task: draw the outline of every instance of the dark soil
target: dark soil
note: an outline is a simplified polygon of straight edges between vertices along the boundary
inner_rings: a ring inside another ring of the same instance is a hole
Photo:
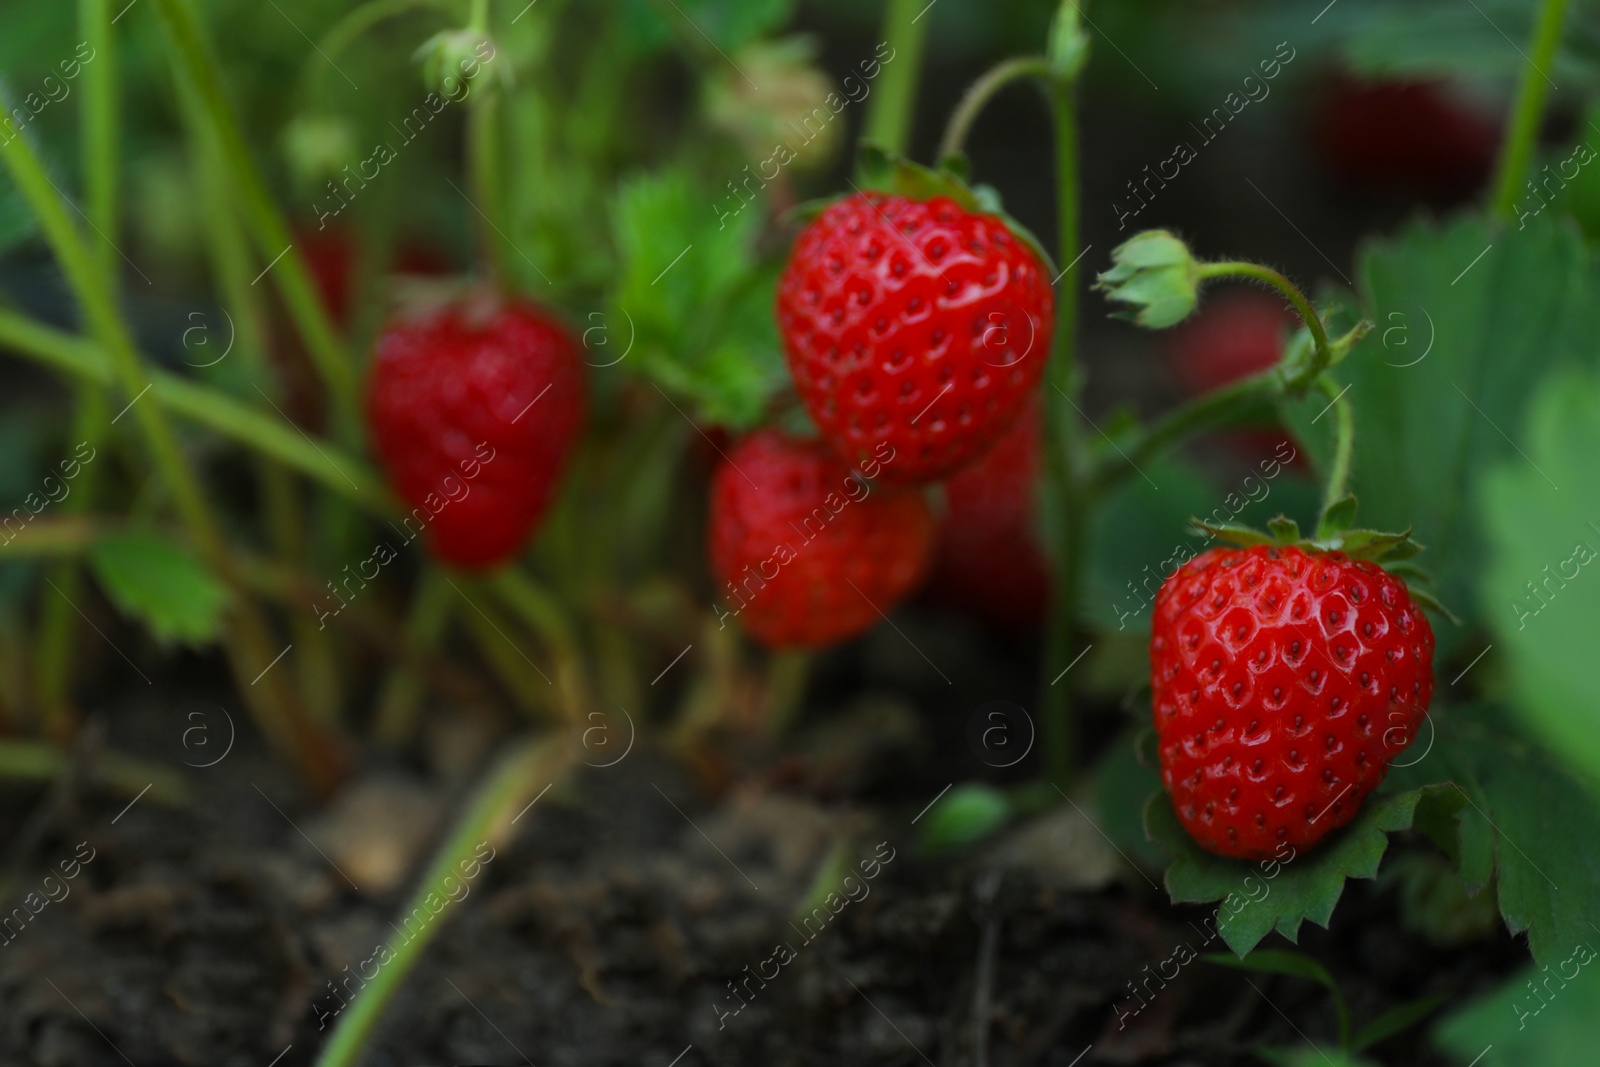
[[[1165,989],[1147,977],[1183,943],[1202,951],[1203,909],[1175,909],[1132,869],[1098,889],[1066,889],[1042,867],[996,865],[991,849],[935,861],[914,855],[912,819],[955,772],[913,745],[878,745],[841,778],[794,758],[712,800],[681,766],[643,744],[615,767],[582,771],[571,786],[544,797],[461,899],[440,914],[441,931],[384,1016],[367,1064],[677,1065],[1250,1064],[1257,1046],[1334,1045],[1332,1001],[1315,983],[1189,963]],[[329,989],[387,938],[438,832],[461,807],[475,763],[436,743],[428,766],[369,766],[352,789],[378,782],[432,818],[390,814],[418,833],[392,889],[357,891],[304,834],[327,819],[252,742],[246,726],[234,750],[214,767],[190,772],[196,798],[182,809],[72,784],[13,790],[0,800],[9,850],[5,902],[13,908],[84,841],[94,852],[60,902],[47,904],[0,952],[0,1065],[81,1066],[288,1067],[312,1063],[337,1002]],[[1437,992],[1457,1001],[1515,967],[1520,951],[1503,933],[1463,950],[1440,949],[1399,927],[1393,890],[1352,882],[1328,932],[1308,927],[1301,942],[1337,974],[1359,1024],[1400,1003]],[[117,709],[110,744],[173,765],[190,704],[147,700]],[[1373,1050],[1383,1064],[1441,1065],[1415,1030]],[[797,926],[801,901],[833,890],[837,914]],[[1117,1020],[1139,982],[1156,991],[1123,1029]],[[380,845],[393,830],[379,819],[364,841]]]

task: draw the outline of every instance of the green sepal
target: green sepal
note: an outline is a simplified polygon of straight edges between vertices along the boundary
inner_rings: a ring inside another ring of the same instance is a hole
[[[1199,519],[1190,519],[1191,524],[1197,532],[1208,534],[1214,538],[1244,547],[1252,547],[1260,545],[1275,545],[1279,543],[1276,539],[1253,528],[1234,524],[1212,524]]]
[[[935,170],[890,152],[876,143],[863,140],[857,150],[857,171],[860,178],[852,192],[802,203],[785,213],[785,220],[809,223],[831,204],[867,190],[882,192],[915,200],[947,197],[971,213],[989,215],[1000,219],[1011,233],[1031,249],[1053,277],[1056,271],[1053,259],[1033,233],[1003,209],[999,193],[989,185],[971,186],[965,180],[966,162],[964,157],[952,157]]]
[[[1458,626],[1462,625],[1462,620],[1451,611],[1429,590],[1408,582],[1407,587],[1408,592],[1412,599],[1421,605],[1438,613],[1454,625]]]
[[[1268,521],[1269,531],[1277,542],[1281,544],[1290,544],[1300,539],[1300,530],[1297,522],[1281,514]]]
[[[1134,235],[1112,251],[1113,268],[1097,276],[1094,288],[1105,293],[1109,301],[1127,306],[1111,312],[1112,317],[1125,319],[1148,329],[1163,329],[1177,324],[1192,314],[1198,303],[1202,267],[1182,240],[1167,230],[1150,230]]]
[[[1315,536],[1320,542],[1351,529],[1357,510],[1357,498],[1349,493],[1329,503],[1324,509],[1319,519]]]

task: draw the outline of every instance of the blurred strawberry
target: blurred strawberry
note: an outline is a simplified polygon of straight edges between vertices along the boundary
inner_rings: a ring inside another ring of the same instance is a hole
[[[818,440],[795,438],[779,430],[765,428],[743,439],[730,451],[712,478],[707,536],[710,568],[727,608],[718,610],[721,625],[736,616],[746,633],[767,647],[821,647],[855,637],[875,625],[921,582],[931,555],[933,522],[921,492],[867,482],[900,458],[891,446],[881,445],[879,454],[855,473]]]
[[[335,324],[342,329],[348,327],[360,245],[350,229],[335,225],[320,229],[307,227],[296,230],[295,245],[304,257],[316,288]],[[409,238],[401,238],[392,252],[389,273],[432,276],[450,273],[450,261],[435,246]]]
[[[1299,326],[1299,320],[1276,295],[1249,289],[1230,289],[1209,293],[1196,313],[1166,335],[1168,360],[1184,392],[1192,396],[1206,393],[1275,365],[1291,333]],[[1253,455],[1274,453],[1287,436],[1280,428],[1232,431],[1224,437],[1238,452]]]
[[[1049,563],[1035,529],[1035,490],[1041,475],[1041,420],[1037,402],[1030,404],[1014,426],[981,458],[957,472],[945,485],[948,508],[938,532],[935,560],[927,587],[929,600],[955,607],[1000,628],[1015,631],[1036,629],[1044,617],[1051,586]]]
[[[1463,197],[1481,186],[1490,173],[1499,140],[1499,126],[1494,117],[1472,106],[1441,81],[1359,81],[1339,75],[1326,90],[1314,118],[1316,142],[1327,166],[1343,179],[1359,186],[1390,188],[1452,200]]]
[[[349,232],[340,226],[320,230],[305,229],[296,233],[295,242],[312,276],[312,280],[329,314],[340,327],[347,325],[355,269],[355,243]]]
[[[1185,392],[1191,395],[1203,394],[1274,365],[1298,320],[1279,297],[1252,289],[1228,289],[1209,293],[1197,312],[1166,335],[1170,362]]]

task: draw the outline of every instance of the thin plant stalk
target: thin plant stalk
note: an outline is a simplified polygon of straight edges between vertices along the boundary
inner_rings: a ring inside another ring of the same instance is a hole
[[[1542,0],[1527,51],[1527,62],[1503,136],[1490,205],[1491,214],[1502,223],[1512,219],[1516,203],[1523,193],[1523,184],[1529,169],[1540,131],[1554,63],[1557,54],[1568,5],[1567,0]]]
[[[317,291],[303,256],[294,246],[292,235],[254,164],[239,125],[223,89],[219,67],[210,54],[195,13],[188,0],[155,0],[180,70],[196,90],[228,170],[245,222],[271,277],[283,296],[285,305],[328,392],[334,414],[335,438],[350,444],[357,440],[359,421],[355,367]]]
[[[520,743],[497,764],[448,835],[401,914],[408,917],[420,909],[425,916],[437,913],[428,900],[443,900],[446,878],[460,882],[472,865],[490,863],[499,850],[508,847],[517,821],[529,816],[530,806],[549,787],[567,778],[576,748],[567,736],[543,736]],[[334,1030],[316,1063],[318,1067],[352,1067],[359,1063],[368,1041],[386,1009],[430,943],[448,923],[448,912],[423,924],[411,938],[389,942],[389,956],[339,1015]],[[481,849],[487,844],[492,850],[489,860],[483,860]]]
[[[91,330],[111,357],[111,368],[181,518],[202,557],[234,590],[226,647],[236,680],[265,735],[295,761],[315,787],[326,790],[342,773],[343,754],[332,739],[307,720],[270,674],[260,674],[278,655],[264,616],[236,581],[219,526],[195,476],[180,451],[161,398],[144,395],[153,390],[152,376],[140,357],[97,263],[91,258],[27,138],[17,136],[0,145],[0,151],[17,188],[28,203],[56,257]]]
[[[156,399],[171,413],[274,458],[382,519],[401,514],[403,510],[372,467],[332,443],[303,433],[279,418],[217,389],[147,364],[145,369],[152,386],[148,399]],[[99,342],[50,327],[8,309],[0,308],[0,341],[9,350],[78,379],[108,387],[115,381],[108,352]]]
[[[891,49],[891,59],[883,67],[869,104],[863,135],[864,140],[874,143],[895,154],[906,155],[909,148],[927,22],[925,17],[932,5],[923,0],[887,0],[883,37]]]
[[[113,31],[110,0],[78,0],[79,31],[95,50],[95,62],[83,68],[81,140],[86,215],[102,238],[93,251],[107,284],[114,290],[119,256],[115,244],[118,232],[119,134],[119,103],[117,95],[118,47]],[[52,568],[51,580],[60,595],[44,598],[41,608],[37,654],[37,693],[45,735],[64,741],[73,730],[69,718],[73,655],[79,618],[73,606],[83,587],[84,572],[78,561],[65,561]],[[105,446],[109,429],[110,409],[105,389],[80,383],[74,394],[73,441],[87,443],[98,455]],[[63,507],[70,514],[85,514],[92,508],[101,479],[98,466],[83,469]]]
[[[1078,757],[1071,682],[1065,675],[1084,651],[1077,621],[1077,607],[1090,499],[1084,476],[1078,402],[1081,381],[1075,354],[1079,284],[1077,272],[1069,267],[1079,255],[1078,152],[1077,97],[1075,79],[1057,74],[1052,81],[1051,98],[1054,122],[1058,213],[1058,257],[1069,266],[1057,285],[1055,331],[1045,394],[1046,513],[1052,517],[1055,535],[1053,585],[1047,620],[1041,679],[1042,755],[1046,773],[1054,782],[1071,782]]]
[[[1008,59],[993,67],[970,86],[948,121],[939,149],[936,163],[962,153],[971,128],[984,108],[999,91],[1014,81],[1031,78],[1049,78],[1054,74],[1049,63],[1044,57],[1026,56]]]
[[[1353,406],[1347,395],[1349,389],[1343,389],[1327,374],[1318,379],[1318,386],[1330,399],[1330,406],[1334,409],[1335,423],[1335,449],[1326,484],[1323,503],[1325,510],[1347,494],[1354,453],[1354,415]]]
[[[235,325],[230,341],[269,402],[281,400],[282,390],[267,357],[269,331],[262,303],[251,283],[253,273],[247,244],[231,206],[225,165],[192,86],[179,77],[179,92],[201,183],[210,256],[228,318]],[[294,645],[300,652],[292,668],[307,706],[324,723],[337,723],[341,704],[334,636],[323,632],[308,601],[287,612]],[[291,567],[306,563],[305,517],[290,470],[271,456],[257,454],[253,459],[262,505],[274,551]]]
[[[415,734],[425,692],[423,670],[409,657],[402,657],[394,663],[381,691],[376,718],[375,739],[386,748],[398,749],[411,741]],[[438,568],[430,564],[424,566],[413,591],[411,604],[405,624],[405,634],[417,649],[436,650],[448,624],[454,592]]]

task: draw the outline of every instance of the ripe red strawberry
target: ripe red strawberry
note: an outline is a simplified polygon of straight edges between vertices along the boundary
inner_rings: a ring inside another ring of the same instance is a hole
[[[1036,488],[1042,472],[1039,405],[1030,403],[1015,426],[982,457],[956,473],[945,485],[947,510],[939,526],[935,560],[928,584],[930,598],[962,609],[998,627],[1016,631],[1033,630],[1043,619],[1052,584],[1049,564],[1036,532]]]
[[[585,391],[581,364],[567,330],[547,313],[528,303],[479,300],[454,304],[420,317],[391,322],[377,338],[368,395],[368,415],[374,446],[400,495],[415,508],[403,522],[408,540],[424,528],[435,555],[463,567],[491,567],[515,553],[547,507],[583,418]]]
[[[769,646],[822,646],[853,637],[876,623],[919,583],[931,555],[934,522],[920,493],[868,482],[844,465],[821,442],[796,440],[774,430],[761,430],[738,443],[712,477],[708,534],[711,571],[727,608],[718,615],[725,625],[733,615],[754,638]],[[883,444],[877,457],[861,466],[868,478],[888,471],[902,457]]]
[[[1272,857],[1283,844],[1301,850],[1352,819],[1367,795],[1383,780],[1389,761],[1415,737],[1432,696],[1433,631],[1402,583],[1374,564],[1288,545],[1213,549],[1190,561],[1164,583],[1156,598],[1151,645],[1152,693],[1163,780],[1181,822],[1200,846],[1220,855],[1251,859]]]
[[[945,196],[924,201],[865,192],[834,203],[800,233],[778,286],[777,320],[799,394],[826,441],[848,462],[860,462],[885,442],[898,456],[884,477],[900,484],[920,484],[943,478],[981,454],[1014,422],[1043,374],[1050,346],[1054,302],[1050,279],[1038,256],[996,216],[972,213]]]

